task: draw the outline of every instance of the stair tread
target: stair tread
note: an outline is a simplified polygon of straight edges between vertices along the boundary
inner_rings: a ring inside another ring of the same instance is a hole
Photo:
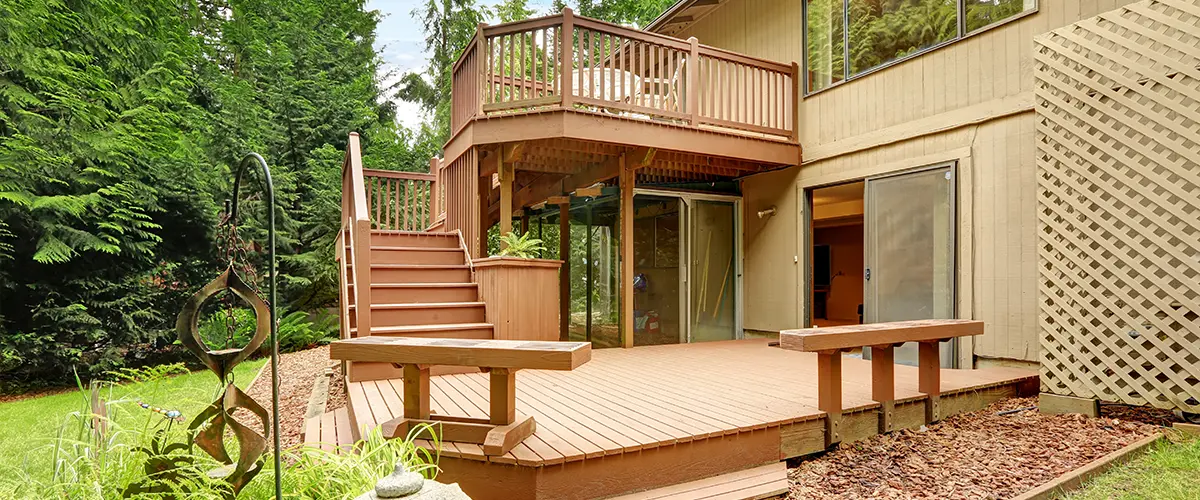
[[[381,327],[379,326],[371,328],[371,332],[387,333],[422,332],[466,330],[479,329],[491,329],[495,326],[490,323],[448,323],[446,324],[406,325]],[[351,332],[357,332],[357,328],[352,328]]]
[[[485,306],[485,302],[475,301],[473,302],[442,302],[420,303],[403,303],[381,304],[373,304],[372,309],[378,308],[385,309],[414,309],[437,308],[474,307],[480,307]],[[356,306],[352,304],[348,307],[352,309]]]
[[[372,263],[370,267],[375,268],[409,269],[466,269],[471,267],[465,264],[404,264],[382,263]]]
[[[370,250],[399,251],[439,252],[462,252],[462,249],[458,247],[432,247],[410,246],[398,246],[372,245]]]
[[[460,283],[372,283],[371,288],[445,288],[468,287],[477,287],[478,283],[468,282]],[[346,287],[354,287],[354,283],[348,283]]]

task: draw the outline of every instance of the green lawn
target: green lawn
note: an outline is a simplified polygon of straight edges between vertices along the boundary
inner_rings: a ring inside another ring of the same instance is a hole
[[[48,477],[52,474],[51,464],[54,458],[53,445],[61,429],[69,430],[65,438],[74,439],[79,428],[72,414],[86,409],[86,397],[77,390],[64,393],[0,404],[0,474],[8,468],[21,468],[34,477]],[[124,426],[146,426],[153,429],[167,425],[163,416],[139,407],[139,400],[160,408],[181,410],[188,421],[200,410],[215,399],[220,390],[216,377],[208,369],[143,383],[132,383],[105,388],[102,397],[111,402],[110,410],[113,420]],[[266,359],[245,361],[234,370],[235,381],[239,387],[245,387],[265,363]]]
[[[1129,463],[1114,469],[1090,482],[1080,491],[1070,496],[1070,500],[1117,499],[1191,499],[1200,498],[1200,438],[1177,442],[1159,443],[1148,453]]]

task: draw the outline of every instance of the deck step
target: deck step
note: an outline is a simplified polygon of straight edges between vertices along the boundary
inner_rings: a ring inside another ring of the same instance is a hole
[[[415,232],[405,231],[372,231],[370,242],[372,247],[385,246],[449,248],[460,248],[460,240],[456,233]]]
[[[494,326],[489,323],[457,323],[455,324],[437,324],[390,326],[386,327],[372,326],[371,331],[371,336],[394,336],[440,338],[487,339],[492,339]],[[357,336],[357,329],[352,327],[351,332],[352,336]]]
[[[306,445],[320,448],[327,451],[335,451],[339,453],[346,453],[353,450],[353,446],[356,441],[351,423],[349,410],[346,406],[307,419],[301,441]]]
[[[464,283],[471,282],[471,272],[470,267],[464,264],[456,265],[425,265],[403,264],[381,264],[371,263],[371,283]]]
[[[371,262],[375,264],[463,265],[466,258],[465,253],[461,248],[419,247],[397,246],[372,246],[370,254]]]
[[[758,500],[788,493],[788,482],[786,462],[778,462],[758,467],[643,492],[610,498],[610,500],[742,500]]]
[[[485,302],[450,302],[402,303],[382,304],[377,301],[371,308],[371,319],[373,326],[378,327],[443,324],[482,323],[486,321]],[[355,315],[355,305],[350,305],[351,317]]]
[[[376,303],[430,303],[453,302],[470,302],[479,300],[478,284],[465,282],[463,283],[375,283],[371,285],[371,293],[372,301]],[[353,293],[354,284],[349,284],[348,289]]]

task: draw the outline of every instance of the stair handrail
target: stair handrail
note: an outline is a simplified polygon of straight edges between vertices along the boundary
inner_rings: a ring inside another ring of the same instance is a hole
[[[350,248],[348,265],[353,269],[356,326],[359,337],[370,335],[371,328],[370,307],[370,250],[371,220],[367,202],[359,136],[357,132],[350,132],[348,139],[347,148],[343,166],[342,215],[341,235],[348,238]],[[345,328],[349,329],[349,304],[343,300],[342,307],[345,318]],[[345,289],[348,284],[344,282],[340,284]],[[344,251],[343,245],[338,251]]]

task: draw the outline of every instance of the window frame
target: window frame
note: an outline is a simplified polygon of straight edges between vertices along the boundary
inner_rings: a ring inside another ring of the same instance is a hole
[[[1034,0],[1033,7],[1010,17],[982,26],[971,31],[966,31],[966,2],[971,0],[956,0],[957,9],[957,34],[952,38],[868,69],[857,74],[851,75],[850,64],[849,21],[849,0],[842,0],[843,11],[843,72],[842,79],[818,90],[812,90],[809,85],[808,48],[808,8],[809,0],[801,0],[802,4],[801,28],[802,32],[802,66],[804,73],[803,98],[821,93],[857,79],[862,78],[904,62],[947,46],[959,41],[967,39],[998,27],[1040,12],[1041,0]]]

